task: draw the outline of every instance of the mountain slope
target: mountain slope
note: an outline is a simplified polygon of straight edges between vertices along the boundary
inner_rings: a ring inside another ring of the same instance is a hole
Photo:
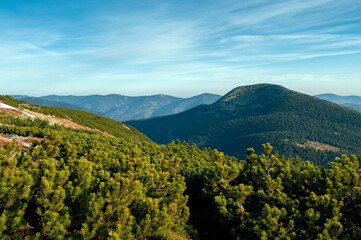
[[[137,121],[128,121],[127,123],[141,131],[158,143],[166,143],[177,138],[192,143],[196,144],[200,147],[207,147],[216,148],[230,155],[242,158],[247,147],[257,147],[266,142],[271,142],[275,149],[287,155],[297,156],[325,165],[328,160],[343,153],[348,153],[361,155],[359,147],[361,140],[361,114],[351,110],[346,109],[335,104],[293,91],[280,86],[266,84],[237,87],[216,102],[210,105],[200,106],[175,115]]]
[[[36,105],[23,101],[14,99],[9,96],[0,96],[0,102],[2,102],[18,109],[24,112],[35,116],[35,117],[40,119],[74,128],[86,129],[91,130],[99,131],[105,134],[123,138],[132,139],[135,141],[146,141],[151,142],[151,140],[143,134],[132,127],[117,121],[79,110],[55,107],[48,107]],[[11,112],[0,110],[0,116],[5,116],[10,115],[21,116],[25,114],[21,113]]]
[[[55,102],[62,102],[78,106],[82,108],[102,113],[109,117],[119,121],[147,118],[163,115],[167,115],[181,112],[202,104],[211,104],[218,100],[221,96],[213,94],[203,94],[189,98],[179,98],[171,96],[159,94],[160,95],[132,97],[113,94],[109,95],[101,95],[79,96],[63,96],[51,95],[38,98],[40,99]]]

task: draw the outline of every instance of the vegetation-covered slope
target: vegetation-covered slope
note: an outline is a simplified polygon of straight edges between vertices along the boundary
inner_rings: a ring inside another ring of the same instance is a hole
[[[188,218],[187,196],[183,195],[185,184],[175,167],[176,159],[167,160],[160,158],[153,160],[141,152],[141,145],[134,145],[132,141],[108,137],[93,131],[76,130],[55,125],[51,126],[39,120],[25,120],[6,118],[0,128],[0,133],[12,136],[35,136],[44,140],[40,143],[35,143],[26,151],[20,151],[14,140],[0,149],[0,236],[4,239],[108,239],[160,238],[177,239],[185,239],[185,224]],[[151,149],[153,144],[142,143]]]
[[[102,117],[94,114],[82,111],[73,109],[62,108],[56,107],[48,107],[31,104],[27,103],[27,102],[14,99],[9,96],[0,96],[0,100],[10,105],[20,109],[24,109],[34,113],[40,113],[44,115],[45,119],[50,119],[54,116],[67,120],[69,120],[82,126],[101,131],[117,137],[130,138],[135,141],[142,140],[146,141],[151,142],[149,138],[143,134],[132,127],[122,123],[109,118]]]
[[[327,167],[327,161],[343,153],[354,154],[361,156],[361,151],[359,147],[361,142],[361,114],[356,112],[320,99],[289,90],[280,86],[264,84],[236,88],[215,103],[207,106],[200,106],[179,114],[138,121],[128,121],[127,124],[133,126],[144,133],[157,143],[167,143],[174,139],[180,139],[200,147],[209,147],[219,149],[227,154],[242,158],[247,147],[257,147],[266,142],[272,142],[276,150],[290,156],[300,156]]]
[[[5,239],[201,239],[359,239],[361,235],[360,221],[361,217],[361,183],[357,160],[346,156],[331,163],[327,169],[296,159],[290,159],[274,154],[270,145],[263,145],[263,154],[258,155],[250,148],[244,162],[210,149],[199,150],[196,146],[178,142],[160,146],[144,142],[135,143],[123,138],[108,137],[98,132],[68,128],[38,120],[7,117],[1,119],[0,132],[3,137],[14,137],[14,140],[0,147],[0,238]],[[22,138],[31,136],[40,139],[22,151],[17,144]]]

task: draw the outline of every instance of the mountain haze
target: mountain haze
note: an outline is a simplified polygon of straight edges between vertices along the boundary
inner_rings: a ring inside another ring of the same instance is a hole
[[[361,112],[361,104],[357,104],[345,103],[346,104],[342,104],[342,106],[352,109],[356,111]]]
[[[305,159],[325,165],[327,160],[344,153],[361,155],[359,148],[361,141],[361,114],[326,101],[290,90],[278,85],[264,84],[257,84],[235,88],[216,102],[210,105],[203,105],[175,115],[136,121],[128,121],[127,123],[144,133],[157,143],[167,143],[176,139],[196,144],[200,147],[208,147],[215,148],[228,154],[238,157],[244,156],[244,149],[251,147],[257,147],[266,142],[270,142],[276,149],[285,154],[293,156],[299,156]]]
[[[218,100],[221,96],[214,94],[203,94],[188,98],[180,98],[172,96],[160,94],[158,95],[133,97],[114,94],[108,95],[70,96],[64,96],[52,95],[35,98],[30,98],[31,102],[41,105],[52,103],[53,107],[55,102],[59,103],[58,107],[75,108],[74,106],[81,110],[85,110],[94,113],[99,113],[119,121],[147,118],[178,113],[202,104],[211,104]],[[13,96],[19,99],[24,99],[24,96],[20,95],[18,96]],[[42,101],[48,101],[46,102],[40,102]]]
[[[348,103],[353,104],[361,104],[361,97],[359,96],[341,96],[334,94],[329,93],[327,94],[322,94],[316,95],[316,97],[332,102],[339,104],[344,104]]]
[[[105,116],[102,113],[85,108],[72,104],[67,103],[58,101],[52,101],[39,98],[26,96],[20,97],[14,96],[15,99],[19,99],[30,103],[35,104],[42,106],[55,107],[61,107],[63,108],[74,109],[88,112],[101,116]]]
[[[361,97],[359,96],[341,96],[334,94],[318,94],[320,95],[316,95],[316,97],[335,103],[354,110],[361,112]]]

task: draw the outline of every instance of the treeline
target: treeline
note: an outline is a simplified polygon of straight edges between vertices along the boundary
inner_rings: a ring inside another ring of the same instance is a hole
[[[0,148],[0,239],[7,239],[361,239],[361,188],[357,158],[344,156],[333,161],[325,168],[297,158],[287,158],[272,152],[272,148],[268,143],[262,147],[263,154],[256,155],[253,149],[247,149],[245,160],[240,161],[215,150],[198,148],[178,141],[165,145],[156,145],[146,142],[133,143],[131,139],[111,138],[93,131],[75,130],[38,121],[3,119],[0,128],[0,133],[42,137],[44,141],[35,143],[23,152],[15,142],[11,142]]]
[[[103,136],[94,132],[50,127],[44,129],[32,127],[19,126],[11,127],[3,124],[0,128],[2,133],[25,134],[46,138],[39,144],[32,145],[27,152],[22,152],[15,142],[8,143],[5,147],[0,149],[0,236],[4,239],[120,239],[159,239],[163,238],[174,239],[185,239],[186,233],[186,224],[188,217],[187,196],[183,194],[186,186],[182,176],[176,171],[180,160],[159,158],[155,162],[151,161],[150,157],[143,154],[140,148],[131,141]],[[27,131],[28,127],[34,131]]]

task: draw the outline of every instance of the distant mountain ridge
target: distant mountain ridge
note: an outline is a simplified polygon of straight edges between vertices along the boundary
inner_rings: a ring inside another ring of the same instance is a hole
[[[97,112],[119,121],[147,118],[178,113],[203,104],[210,104],[218,100],[222,96],[214,94],[205,93],[189,98],[180,98],[172,96],[160,94],[157,95],[133,97],[114,94],[106,95],[73,96],[64,96],[52,95],[35,98],[30,99],[33,103],[41,105],[46,104],[51,104],[58,103],[57,107],[62,107],[75,109],[75,105],[79,109],[84,111]],[[13,97],[22,100],[29,97],[22,95],[17,95]],[[49,101],[47,102],[40,102],[42,101]]]
[[[270,142],[276,149],[285,154],[293,156],[298,156],[326,166],[328,161],[341,154],[357,154],[361,157],[361,151],[358,147],[361,143],[361,114],[344,108],[340,106],[320,99],[287,89],[281,86],[268,84],[257,84],[248,86],[242,86],[234,89],[214,103],[209,105],[202,105],[178,114],[136,121],[127,121],[126,123],[136,128],[158,143],[164,144],[176,139],[194,144],[201,148],[206,147],[215,148],[227,154],[241,158],[245,154],[244,149],[251,147],[257,147],[266,142]]]
[[[361,97],[352,95],[353,96],[341,96],[334,94],[329,93],[325,94],[320,94],[315,96],[315,97],[335,103],[351,109],[361,112]]]
[[[99,112],[90,110],[79,106],[63,102],[61,102],[46,100],[40,98],[25,96],[23,96],[19,98],[13,97],[16,99],[17,99],[42,106],[55,107],[61,107],[63,108],[74,109],[88,112],[101,116],[105,116],[105,115]]]
[[[357,96],[353,95],[349,96],[342,96],[330,93],[325,93],[327,94],[321,94],[314,96],[328,101],[330,101],[339,104],[343,104],[347,103],[354,104],[361,104],[361,96]]]

